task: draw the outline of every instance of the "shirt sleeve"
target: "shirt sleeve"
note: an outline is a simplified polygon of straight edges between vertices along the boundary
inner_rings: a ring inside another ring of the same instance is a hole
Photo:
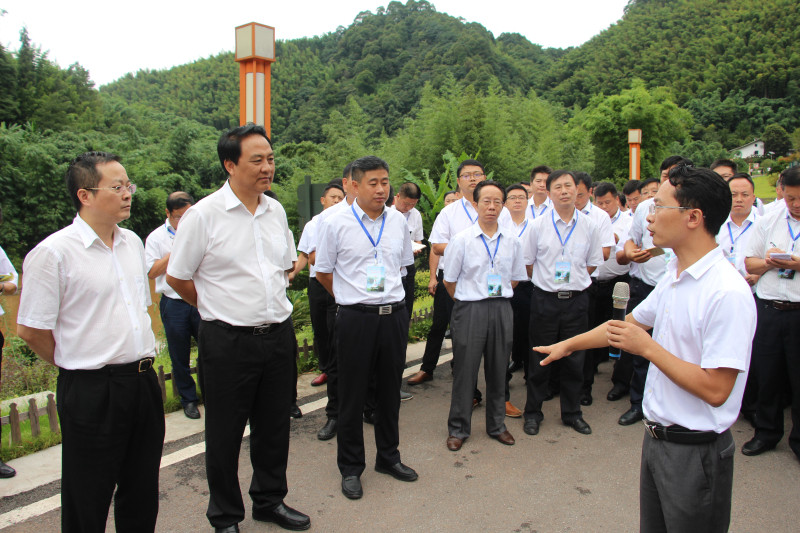
[[[541,224],[537,224],[534,222],[530,229],[526,234],[523,243],[523,259],[524,265],[533,265],[536,259],[536,255],[538,244],[538,235]]]
[[[598,236],[602,241],[601,247],[610,247],[612,248],[616,245],[613,228],[611,224],[611,218],[605,215],[601,218],[598,217]]]
[[[334,224],[328,224],[330,218],[322,224],[318,225],[318,239],[316,251],[315,267],[316,273],[333,273],[337,258],[338,242]]]
[[[408,225],[403,216],[402,218],[405,228],[403,235],[403,247],[401,255],[401,267],[405,267],[410,265],[414,263],[414,258],[412,246],[412,241],[411,234],[409,230]]]
[[[603,257],[603,248],[605,245],[600,243],[599,234],[600,230],[595,224],[590,229],[590,234],[589,245],[587,253],[586,264],[589,267],[597,267],[602,265],[605,261]]]
[[[23,267],[23,279],[24,289],[21,294],[17,323],[28,327],[45,330],[53,330],[57,322],[60,308],[61,298],[64,292],[63,280],[59,274],[62,266],[60,255],[54,250],[48,247],[40,245],[33,249],[24,260]]]
[[[752,341],[755,332],[756,314],[755,304],[750,291],[727,290],[719,292],[709,307],[703,324],[702,351],[700,366],[704,368],[732,368],[742,372],[747,370],[749,366],[749,358]],[[731,313],[732,308],[737,312]]]
[[[206,222],[197,210],[190,208],[183,216],[177,230],[174,241],[167,270],[167,274],[177,279],[186,280],[192,279],[200,264],[205,254],[209,238]]]
[[[145,308],[149,307],[152,303],[151,293],[149,283],[149,279],[147,275],[151,266],[147,265],[146,253],[141,240],[134,232],[130,232],[127,238],[134,240],[136,249],[141,259],[142,275],[145,286],[144,288],[145,298]]]
[[[655,323],[658,299],[661,292],[662,283],[659,283],[656,287],[632,312],[634,319],[645,326],[653,327]]]
[[[11,274],[11,279],[6,281],[12,283],[19,289],[18,276],[17,272],[4,250],[0,246],[0,275],[4,275]]]
[[[632,221],[631,227],[628,233],[629,237],[628,238],[634,242],[637,246],[641,246],[643,237],[643,222],[645,209],[643,204],[640,204],[637,208]]]
[[[445,212],[440,212],[435,221],[428,241],[432,244],[447,244],[450,240],[449,220]]]
[[[297,247],[298,251],[307,254],[307,255],[311,253],[309,250],[310,243],[314,240],[316,235],[315,231],[316,225],[317,227],[316,221],[312,219],[305,225],[299,242]]]
[[[413,241],[419,242],[424,239],[423,226],[422,218],[420,212],[415,209],[412,212],[412,218],[414,218],[414,228],[412,238]]]
[[[158,229],[149,234],[145,242],[145,259],[146,273],[149,272],[155,262],[163,257],[159,254],[159,250],[157,233]]]
[[[753,233],[744,251],[746,257],[751,257],[764,259],[766,254],[767,246],[767,236],[770,226],[767,222],[775,219],[771,216],[757,218],[753,229]]]
[[[456,235],[448,245],[447,251],[448,257],[444,270],[443,279],[449,282],[457,282],[462,270],[464,259],[466,243],[466,239],[461,235]]]
[[[519,239],[513,239],[513,248],[512,281],[528,281],[527,271],[525,265],[523,253],[523,242]]]

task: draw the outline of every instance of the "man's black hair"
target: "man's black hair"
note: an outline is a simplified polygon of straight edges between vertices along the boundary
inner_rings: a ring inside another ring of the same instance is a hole
[[[782,174],[780,178],[782,182],[781,184],[782,188],[789,187],[793,187],[800,186],[800,166],[795,166],[785,170]]]
[[[457,195],[459,191],[455,190],[450,190],[445,193],[443,197],[443,200],[447,198],[447,196],[451,195],[452,194]]]
[[[333,183],[332,182],[327,185],[323,191],[323,197],[326,195],[329,190],[334,189],[338,190],[344,194],[344,192],[343,188],[341,184]]]
[[[709,167],[712,171],[719,167],[727,167],[731,169],[734,173],[738,173],[738,168],[737,164],[733,161],[729,159],[717,159]]]
[[[527,189],[520,183],[516,183],[509,186],[505,189],[506,196],[507,196],[514,190],[521,190],[525,192],[526,196],[527,199],[528,195],[529,197]]]
[[[478,161],[474,159],[467,159],[462,162],[458,167],[456,173],[457,177],[460,177],[462,169],[466,166],[478,166],[481,170],[481,172],[485,174],[485,170],[483,164]]]
[[[387,198],[385,202],[386,207],[390,207],[393,206],[395,197],[395,192],[392,185],[390,183],[389,188],[389,192]]]
[[[484,188],[488,186],[492,186],[497,188],[501,191],[503,204],[506,200],[506,191],[502,185],[498,182],[491,180],[485,180],[478,183],[475,188],[473,192],[473,199],[476,204],[479,200],[480,196],[480,191]]]
[[[553,169],[546,165],[540,165],[535,167],[531,170],[529,182],[533,180],[536,174],[540,174],[542,173],[548,175],[552,173]]]
[[[678,165],[693,165],[692,161],[688,159],[678,155],[673,155],[668,157],[662,162],[659,170],[662,172],[667,169],[673,166]]]
[[[578,181],[574,173],[568,170],[555,170],[549,174],[546,183],[546,187],[549,192],[552,182],[561,177],[565,175],[569,175],[573,179],[573,183],[577,186]]]
[[[171,213],[176,210],[184,207],[193,205],[195,202],[191,195],[183,191],[177,191],[168,195],[166,202],[166,209]]]
[[[224,171],[228,174],[225,168],[225,161],[231,161],[237,165],[241,154],[241,141],[245,138],[251,135],[259,135],[264,137],[272,147],[272,142],[268,136],[264,127],[253,123],[249,123],[245,125],[240,126],[222,134],[219,139],[217,148],[219,159]]]
[[[382,169],[389,171],[388,163],[382,159],[376,156],[366,156],[356,160],[351,163],[351,176],[353,180],[360,183],[361,180],[367,171]]]
[[[640,180],[630,180],[623,186],[622,193],[624,195],[628,195],[633,193],[639,190],[641,184]]]
[[[342,178],[332,178],[328,183],[328,185],[338,185],[341,189],[343,186],[343,182]]]
[[[638,190],[640,191],[645,187],[650,184],[655,183],[660,185],[660,179],[658,178],[646,178],[648,179],[640,180]]]
[[[690,165],[680,165],[669,171],[669,182],[676,188],[675,197],[679,205],[683,207],[702,210],[704,220],[704,226],[709,235],[716,236],[730,213],[732,205],[732,197],[728,183],[714,171],[706,168],[697,168]]]
[[[586,172],[581,171],[573,173],[576,180],[576,186],[580,184],[584,184],[589,192],[592,188],[592,177]]]
[[[734,180],[739,179],[743,179],[749,182],[754,193],[754,191],[755,187],[754,182],[751,177],[748,173],[740,172],[742,173],[736,173],[728,180],[727,180],[729,184]]]
[[[409,199],[418,200],[421,198],[421,191],[419,187],[416,183],[412,182],[404,182],[398,190],[398,193],[401,197]]]
[[[342,179],[347,179],[351,178],[351,175],[353,162],[350,162],[344,167],[342,175]]]
[[[76,193],[81,189],[87,189],[96,188],[102,177],[100,172],[97,168],[98,165],[108,163],[113,161],[120,162],[121,158],[117,155],[106,152],[98,151],[90,151],[82,154],[73,159],[70,163],[65,176],[65,180],[69,195],[77,211],[81,210],[82,205]],[[94,194],[97,191],[88,191]]]
[[[609,182],[600,182],[595,185],[594,194],[595,199],[606,195],[611,193],[614,198],[618,198],[619,196],[618,192],[614,184]]]

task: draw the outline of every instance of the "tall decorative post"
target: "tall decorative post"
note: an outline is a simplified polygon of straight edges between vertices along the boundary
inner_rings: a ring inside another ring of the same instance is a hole
[[[271,135],[270,110],[271,84],[271,63],[275,61],[275,28],[257,23],[251,23],[236,27],[236,42],[235,59],[240,65],[240,125],[252,122],[264,126],[268,135]]]
[[[638,129],[629,129],[628,132],[629,154],[629,158],[630,180],[640,180],[640,152],[642,137],[642,130]]]

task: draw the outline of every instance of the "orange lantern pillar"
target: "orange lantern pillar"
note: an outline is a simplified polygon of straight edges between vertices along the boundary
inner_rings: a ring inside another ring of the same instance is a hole
[[[266,127],[267,134],[271,136],[270,112],[271,84],[271,63],[275,61],[275,28],[257,23],[251,23],[236,27],[236,41],[235,60],[240,64],[240,126],[250,122]]]
[[[630,180],[640,180],[640,154],[642,135],[642,131],[639,129],[629,129],[628,132],[629,154],[629,160]]]

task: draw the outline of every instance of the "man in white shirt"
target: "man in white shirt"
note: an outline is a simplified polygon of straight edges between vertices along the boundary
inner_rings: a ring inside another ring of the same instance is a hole
[[[626,201],[627,214],[632,218],[641,199],[641,193],[639,189],[641,182],[638,180],[630,180],[623,186],[623,195]]]
[[[753,456],[775,448],[784,435],[783,397],[788,382],[792,400],[791,405],[792,428],[789,438],[789,446],[800,459],[800,327],[800,274],[800,245],[796,244],[800,236],[800,167],[792,167],[783,173],[782,191],[786,209],[771,211],[756,221],[745,254],[745,263],[748,273],[760,275],[756,288],[758,319],[753,349],[753,368],[756,376],[758,394],[754,437],[742,447],[742,454]]]
[[[408,482],[417,480],[416,472],[402,463],[399,451],[399,425],[400,387],[407,343],[409,316],[406,310],[400,269],[414,262],[407,222],[400,213],[385,206],[389,187],[388,164],[374,156],[367,156],[354,161],[351,166],[352,186],[357,198],[352,204],[329,219],[319,240],[316,256],[317,279],[334,297],[339,306],[336,337],[339,374],[339,414],[337,436],[337,461],[342,478],[341,489],[346,498],[359,499],[363,494],[360,477],[365,468],[362,415],[372,368],[376,377],[375,439],[377,451],[375,470]]]
[[[775,187],[776,197],[774,201],[769,203],[764,206],[764,214],[765,214],[775,209],[780,209],[784,208],[785,204],[783,200],[783,194],[782,179],[783,175],[787,170],[783,170],[776,181]]]
[[[161,295],[159,308],[172,364],[172,376],[175,381],[185,416],[191,419],[200,419],[195,382],[190,373],[190,359],[191,337],[197,340],[200,318],[197,308],[185,303],[179,296],[166,282],[165,276],[174,238],[180,219],[194,202],[191,196],[186,192],[178,191],[168,195],[166,206],[167,219],[147,237],[145,244],[145,255],[149,278],[155,280],[155,292]]]
[[[649,229],[657,246],[671,248],[676,256],[653,292],[622,321],[610,321],[587,333],[550,346],[533,348],[549,356],[541,364],[568,356],[571,352],[609,345],[647,358],[650,362],[643,404],[646,428],[641,459],[640,482],[640,531],[645,533],[668,531],[727,532],[730,521],[734,444],[730,429],[737,417],[746,379],[756,310],[747,284],[726,260],[714,239],[731,206],[730,192],[724,181],[709,169],[680,166],[672,170],[648,210]],[[652,339],[645,331],[653,327]]]
[[[249,419],[251,433],[250,441],[253,476],[249,493],[253,502],[252,516],[255,520],[275,523],[287,529],[300,530],[310,527],[309,517],[285,505],[283,501],[288,491],[286,477],[289,441],[289,413],[294,391],[296,341],[291,319],[292,306],[286,296],[287,276],[297,258],[284,209],[280,203],[264,194],[271,186],[275,168],[273,149],[263,127],[249,123],[223,134],[218,143],[217,152],[228,179],[222,187],[190,208],[182,217],[167,270],[167,282],[188,304],[197,306],[202,319],[199,332],[199,355],[204,370],[206,464],[209,492],[208,519],[218,532],[235,532],[245,515],[238,479],[238,461],[243,433]]]
[[[602,249],[597,227],[588,216],[581,214],[575,207],[577,180],[572,172],[560,169],[548,175],[547,186],[553,206],[546,214],[534,220],[523,244],[525,264],[534,286],[531,310],[530,334],[532,345],[551,343],[572,335],[586,331],[588,323],[588,288],[591,284],[590,273],[603,263]],[[560,373],[561,421],[583,435],[591,433],[591,428],[583,419],[579,401],[583,373],[584,355],[583,351],[574,358],[563,362]],[[537,435],[543,418],[542,405],[547,395],[550,368],[538,365],[541,358],[533,352],[530,357],[527,385],[527,400],[524,412],[524,431],[530,435]]]
[[[66,177],[68,192],[78,212],[72,224],[46,238],[29,253],[23,265],[23,289],[17,321],[17,333],[42,360],[58,366],[57,403],[62,435],[61,526],[64,532],[104,531],[113,494],[116,525],[130,531],[154,531],[158,510],[158,476],[165,429],[160,388],[154,371],[155,341],[147,308],[150,302],[142,241],[132,232],[116,225],[130,217],[132,195],[135,190],[117,156],[103,152],[87,152],[70,162]]]
[[[509,355],[513,341],[513,317],[510,301],[517,282],[527,280],[522,254],[522,246],[514,231],[500,226],[497,221],[505,200],[505,190],[498,182],[484,181],[475,187],[474,198],[478,216],[477,223],[457,234],[448,245],[448,259],[444,274],[444,284],[455,302],[452,315],[453,349],[455,361],[451,404],[448,419],[448,437],[446,444],[449,450],[458,451],[471,433],[472,402],[474,389],[483,355],[486,381],[486,432],[493,438],[506,445],[512,445],[516,442],[505,426],[504,396]]]
[[[17,291],[18,283],[18,275],[15,268],[2,248],[0,246],[0,276],[4,276],[4,281],[0,282],[0,295],[7,294],[13,294]],[[16,475],[15,469],[0,460],[0,478],[10,478]],[[0,370],[2,367],[2,348],[4,344],[4,337],[0,330]],[[0,305],[0,317],[5,313]],[[2,212],[0,209],[0,223],[2,223]],[[2,435],[2,428],[0,425],[0,436]],[[0,445],[2,445],[2,439],[0,438]]]
[[[415,207],[421,197],[421,191],[418,185],[412,182],[405,182],[400,186],[392,204],[392,208],[403,214],[409,227],[412,241],[417,244],[421,244],[424,237],[423,232],[423,224],[421,214]],[[410,318],[413,311],[413,306],[415,299],[415,285],[416,267],[413,263],[406,267],[406,273],[403,277],[403,283],[405,294],[406,308]],[[415,252],[415,255],[420,252]]]
[[[547,210],[553,206],[548,193],[546,184],[548,175],[553,171],[549,166],[543,165],[532,168],[530,175],[530,185],[532,193],[528,201],[528,205],[525,216],[533,220],[544,214]]]

